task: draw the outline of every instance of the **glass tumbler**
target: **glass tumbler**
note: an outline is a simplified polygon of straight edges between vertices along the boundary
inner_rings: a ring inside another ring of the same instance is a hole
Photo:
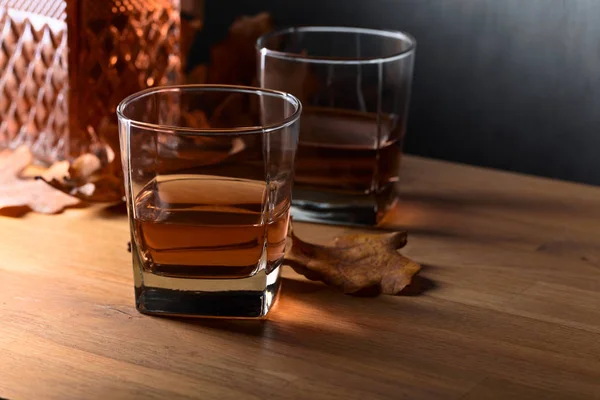
[[[216,85],[188,85],[148,89],[126,98],[117,108],[130,228],[135,287],[136,306],[142,313],[196,316],[252,318],[265,316],[273,304],[279,288],[279,268],[282,264],[288,230],[295,154],[298,140],[298,123],[302,104],[294,97],[286,93],[247,87]]]
[[[411,36],[402,32],[340,27],[300,27],[273,32],[260,38],[257,43],[259,80],[261,87],[289,92],[299,98],[304,107],[301,120],[299,146],[297,155],[292,213],[294,219],[341,224],[373,225],[380,221],[386,211],[395,202],[402,142],[405,130],[412,77],[415,42]]]

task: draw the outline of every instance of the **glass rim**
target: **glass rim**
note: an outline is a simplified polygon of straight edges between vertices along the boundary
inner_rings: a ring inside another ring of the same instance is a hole
[[[303,26],[299,27],[288,27],[265,34],[258,38],[255,45],[257,51],[264,55],[285,60],[321,64],[363,65],[366,64],[377,64],[395,61],[403,58],[413,53],[416,47],[416,40],[412,35],[404,31],[375,29],[354,27],[332,26]],[[265,41],[270,38],[292,33],[305,33],[303,32],[334,33],[355,33],[397,39],[408,43],[408,49],[382,57],[367,57],[363,58],[315,56],[297,54],[274,50],[265,47]]]
[[[142,90],[130,95],[121,101],[117,107],[116,113],[120,122],[125,121],[131,126],[151,130],[169,133],[190,133],[206,135],[233,134],[245,134],[268,133],[282,129],[295,123],[300,117],[302,110],[302,104],[296,97],[291,94],[281,91],[238,85],[210,84],[182,84],[178,85],[158,86]],[[183,91],[212,92],[219,92],[242,93],[261,96],[266,95],[272,97],[277,97],[291,104],[295,107],[294,113],[278,122],[260,126],[247,126],[227,128],[196,128],[152,123],[140,121],[129,117],[125,114],[125,108],[133,102],[154,94],[177,92],[185,92]]]

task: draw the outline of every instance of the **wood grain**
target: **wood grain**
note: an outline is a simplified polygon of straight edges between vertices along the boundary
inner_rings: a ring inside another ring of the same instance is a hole
[[[425,265],[420,283],[428,290],[419,295],[364,299],[346,296],[286,271],[281,299],[267,322],[190,320],[149,317],[138,314],[134,307],[130,255],[126,251],[129,229],[123,211],[98,208],[70,210],[58,216],[0,217],[0,397],[19,399],[141,398],[200,399],[506,399],[600,399],[600,188],[541,179],[416,158],[406,158],[402,179],[402,201],[385,221],[385,228],[409,230],[409,243],[404,253]],[[316,241],[324,240],[346,228],[296,224],[297,233]]]

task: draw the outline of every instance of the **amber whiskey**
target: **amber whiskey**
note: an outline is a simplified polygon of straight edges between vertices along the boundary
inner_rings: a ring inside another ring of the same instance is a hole
[[[278,267],[283,259],[289,220],[290,208],[289,201],[270,206],[264,201],[267,191],[266,182],[213,176],[174,174],[158,176],[141,189],[135,198],[134,217],[134,235],[141,258],[141,268],[153,274],[171,278],[200,279],[247,278],[264,269],[268,272]]]
[[[401,120],[395,115],[370,113],[328,108],[306,107],[303,113],[300,131],[300,140],[297,155],[294,188],[294,217],[311,220],[310,213],[315,210],[316,220],[322,220],[324,215],[329,214],[333,216],[337,211],[348,215],[335,217],[336,222],[361,223],[371,224],[376,222],[377,214],[385,211],[393,198],[398,175],[404,126]]]

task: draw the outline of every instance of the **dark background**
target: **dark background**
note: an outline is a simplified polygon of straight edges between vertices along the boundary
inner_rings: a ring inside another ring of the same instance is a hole
[[[228,27],[236,16],[269,11],[278,26],[301,25],[341,25],[404,30],[417,37],[417,49],[413,93],[405,148],[408,153],[600,185],[600,0],[270,0],[266,1],[234,0],[224,1],[208,0],[205,4],[205,40],[213,41],[225,35]]]

